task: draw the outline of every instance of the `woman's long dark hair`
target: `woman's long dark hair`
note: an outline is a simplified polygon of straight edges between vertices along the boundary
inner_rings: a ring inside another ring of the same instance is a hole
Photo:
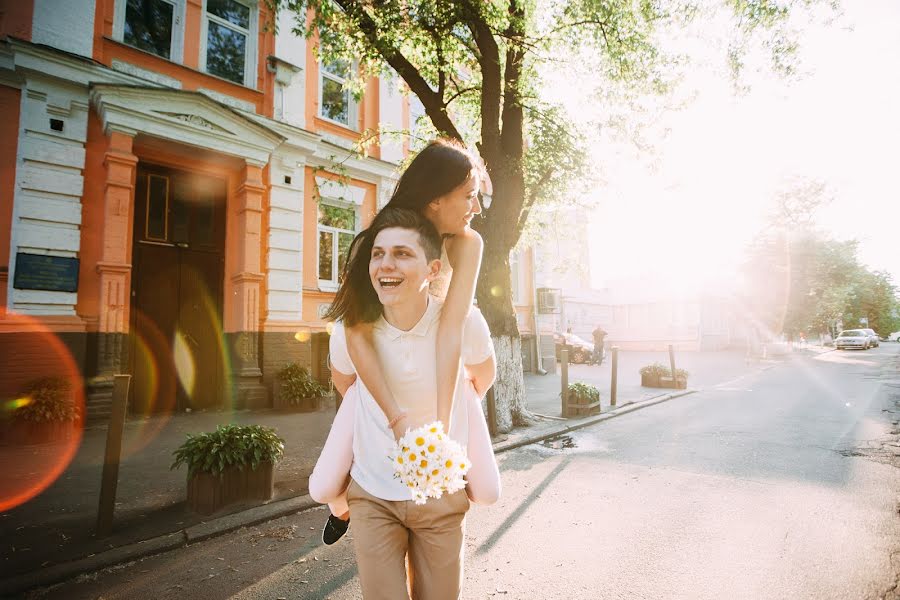
[[[399,208],[411,210],[421,214],[431,202],[453,191],[481,170],[480,163],[459,141],[448,139],[439,139],[431,142],[415,156],[401,176],[389,202],[375,218],[369,228],[357,235],[350,246],[341,284],[333,302],[324,317],[327,320],[342,320],[346,326],[351,327],[362,322],[373,322],[381,315],[382,306],[369,279],[368,267],[376,233],[384,228],[382,215],[389,208]]]

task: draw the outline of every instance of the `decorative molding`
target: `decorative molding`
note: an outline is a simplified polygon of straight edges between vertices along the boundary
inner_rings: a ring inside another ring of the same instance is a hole
[[[204,88],[200,88],[196,91],[220,103],[235,109],[251,112],[256,112],[256,105],[250,102],[241,100],[225,94],[212,90]]]
[[[65,81],[69,83],[87,86],[98,83],[126,85],[154,85],[145,79],[115,70],[89,59],[77,56],[51,48],[16,39],[8,39],[6,47],[10,49],[16,71]]]
[[[320,134],[322,139],[340,148],[350,151],[354,151],[356,145],[355,142],[339,136],[325,132]]]
[[[211,131],[234,135],[233,133],[198,115],[192,114],[168,112],[164,111],[152,111],[159,114],[167,116],[171,118],[177,119],[190,124],[207,129]]]
[[[261,283],[265,278],[264,274],[257,273],[245,272],[241,272],[236,274],[231,277],[231,281],[237,284],[244,283]]]
[[[132,264],[122,263],[98,262],[96,266],[96,271],[99,273],[116,273],[127,274],[131,272],[132,268]]]
[[[113,59],[111,65],[112,69],[124,73],[170,88],[178,89],[182,89],[182,83],[178,80],[157,72],[151,71],[117,59]]]
[[[283,143],[284,136],[215,101],[205,94],[169,89],[96,84],[91,86],[90,99],[107,131],[121,131],[127,134],[143,133],[244,159],[249,164],[259,167],[267,165],[273,151]]]

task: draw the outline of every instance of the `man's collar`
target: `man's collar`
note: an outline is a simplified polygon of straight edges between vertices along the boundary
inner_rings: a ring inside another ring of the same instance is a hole
[[[429,295],[427,305],[425,311],[419,321],[410,330],[406,331],[400,329],[392,325],[385,319],[383,315],[375,323],[374,327],[382,332],[391,340],[397,340],[403,335],[412,335],[423,337],[427,334],[430,327],[438,319],[442,303]]]

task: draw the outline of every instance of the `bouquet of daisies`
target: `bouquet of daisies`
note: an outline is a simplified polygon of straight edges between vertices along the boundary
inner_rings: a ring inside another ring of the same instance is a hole
[[[465,449],[444,432],[442,423],[440,421],[407,431],[399,441],[390,456],[394,471],[394,477],[400,479],[410,490],[413,501],[417,504],[424,504],[428,498],[439,498],[445,493],[453,493],[464,488],[466,484],[464,477],[470,468]]]

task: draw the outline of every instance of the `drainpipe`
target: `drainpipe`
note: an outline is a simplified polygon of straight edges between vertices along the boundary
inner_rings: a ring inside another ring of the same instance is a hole
[[[537,251],[536,245],[531,245],[532,252],[531,271],[532,281],[533,303],[533,325],[535,336],[537,367],[536,372],[541,375],[546,375],[547,371],[543,367],[541,344],[538,313],[538,298],[536,280],[536,273]]]

